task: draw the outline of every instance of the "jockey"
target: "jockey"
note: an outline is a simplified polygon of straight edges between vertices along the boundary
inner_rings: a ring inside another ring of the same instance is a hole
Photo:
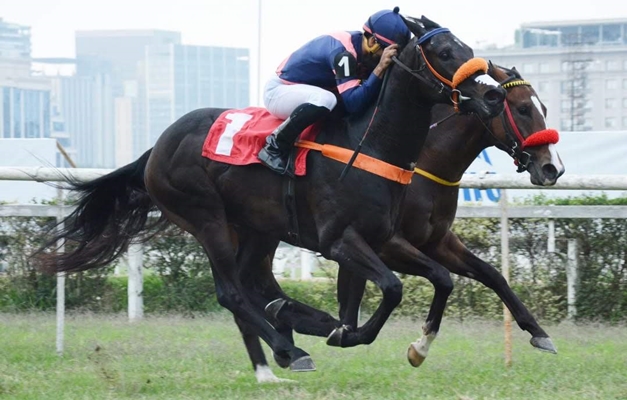
[[[296,139],[304,129],[329,114],[337,104],[336,92],[340,95],[347,113],[356,113],[363,110],[376,99],[381,88],[384,72],[391,63],[399,48],[405,45],[410,40],[410,32],[400,15],[397,7],[393,10],[383,10],[373,14],[363,26],[363,31],[343,31],[317,37],[296,50],[281,63],[276,71],[277,75],[267,82],[264,91],[264,103],[269,112],[278,118],[286,120],[267,138],[265,147],[259,153],[258,158],[262,163],[280,174],[287,173],[289,155]]]

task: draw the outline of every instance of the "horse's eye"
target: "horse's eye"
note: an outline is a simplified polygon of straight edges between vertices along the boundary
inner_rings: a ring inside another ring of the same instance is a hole
[[[522,115],[529,115],[530,113],[530,108],[526,106],[522,106],[518,107],[518,112]]]
[[[451,56],[450,55],[450,51],[448,50],[442,50],[438,55],[439,58],[444,61],[449,60]]]

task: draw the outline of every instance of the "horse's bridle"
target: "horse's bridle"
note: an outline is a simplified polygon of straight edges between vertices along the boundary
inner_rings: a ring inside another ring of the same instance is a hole
[[[431,30],[419,38],[416,46],[421,56],[422,65],[419,69],[413,70],[403,63],[396,57],[392,57],[393,62],[425,84],[432,87],[439,93],[447,93],[453,105],[456,112],[459,112],[459,104],[466,99],[456,87],[473,74],[481,71],[487,74],[488,64],[483,58],[472,58],[460,66],[454,74],[453,79],[449,80],[438,73],[429,62],[422,48],[422,44],[437,34],[450,32],[449,28],[440,28],[442,27]],[[428,78],[421,73],[427,68],[431,73]]]
[[[452,82],[442,76],[431,66],[422,50],[421,44],[437,34],[451,32],[446,28],[437,28],[428,32],[419,38],[416,45],[421,55],[422,65],[418,70],[413,70],[403,63],[396,56],[392,57],[392,60],[403,69],[419,80],[428,85],[430,85],[440,93],[445,91],[448,93],[456,113],[459,113],[459,106],[460,102],[466,99],[457,88],[458,85],[475,73],[481,71],[487,74],[488,66],[487,61],[481,58],[472,58],[461,65],[454,74]],[[386,72],[372,116],[366,130],[352,156],[343,170],[339,179],[341,181],[349,171],[361,150],[361,148],[370,130],[370,127],[377,113],[390,74]],[[433,76],[436,80],[426,78],[421,73],[427,66]],[[432,124],[430,128],[432,128],[438,124]],[[372,31],[373,36],[376,33]]]
[[[501,115],[501,121],[507,137],[511,143],[511,146],[500,139],[489,129],[488,130],[497,142],[496,146],[509,154],[514,160],[518,173],[526,172],[531,162],[531,154],[524,149],[528,147],[536,146],[546,144],[557,143],[559,137],[557,131],[550,129],[546,129],[536,132],[524,139],[518,128],[506,98],[504,102],[504,111]],[[525,86],[532,87],[529,82],[516,76],[511,76],[500,83],[503,88],[507,90],[519,86]]]

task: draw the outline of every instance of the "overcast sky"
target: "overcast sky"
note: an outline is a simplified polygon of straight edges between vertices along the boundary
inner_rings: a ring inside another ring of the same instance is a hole
[[[391,2],[368,0],[171,0],[0,0],[0,18],[32,27],[33,57],[74,57],[74,31],[94,29],[162,29],[180,31],[186,44],[246,47],[251,49],[252,85],[256,88],[258,35],[258,3],[262,3],[261,24],[261,53],[260,74],[263,82],[271,75],[280,61],[293,50],[309,39],[327,32],[337,30],[359,30],[369,15],[379,10],[399,6],[402,13],[413,16],[424,15],[448,28],[470,46],[486,43],[494,43],[501,46],[513,43],[515,29],[523,22],[600,18],[627,18],[627,3],[620,0],[521,0],[517,1],[437,0],[396,0]]]

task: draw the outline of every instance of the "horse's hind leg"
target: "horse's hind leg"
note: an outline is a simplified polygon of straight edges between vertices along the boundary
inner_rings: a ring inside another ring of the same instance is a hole
[[[249,324],[236,317],[235,321],[239,328],[250,359],[253,365],[258,383],[275,382],[289,381],[288,380],[277,378],[269,367],[258,336]],[[256,286],[258,281],[254,275],[248,275],[240,269],[240,281],[246,290],[253,305],[258,306],[260,313],[268,302],[264,299],[259,300]],[[282,358],[274,354],[275,359],[281,368],[288,368],[290,365],[290,358]],[[242,235],[238,235],[235,229],[231,229],[232,244],[236,245],[243,241]],[[289,335],[275,326],[276,330],[293,344],[294,342],[291,333],[291,329],[287,328]],[[239,267],[248,262],[245,258],[241,258],[243,253],[238,250],[236,260]]]
[[[293,382],[293,381],[276,377],[267,363],[267,361],[260,342],[259,336],[255,333],[253,328],[247,323],[236,317],[235,316],[235,321],[240,331],[255,373],[256,378],[258,383],[268,383]]]
[[[275,298],[274,293],[267,294],[267,288],[272,286],[273,277],[271,257],[267,255],[268,250],[278,247],[278,240],[271,240],[260,235],[256,235],[248,231],[239,231],[233,226],[232,233],[232,241],[238,247],[236,259],[239,267],[239,278],[251,302],[261,313],[265,313],[265,309],[269,302]],[[278,321],[271,321],[277,332],[287,339],[290,343],[294,344],[293,333],[291,327]],[[288,368],[290,364],[290,359],[273,352],[274,359],[281,368]],[[252,356],[256,350],[253,345],[252,335],[249,335],[249,341],[244,340],[254,368],[258,371]],[[263,351],[259,345],[259,351],[263,357],[263,362],[267,365]]]
[[[253,327],[257,327],[258,335],[271,347],[274,352],[283,358],[289,358],[291,370],[298,371],[316,370],[312,361],[307,353],[296,347],[277,332],[265,319],[263,315],[249,302],[238,276],[234,253],[228,242],[228,235],[219,235],[220,226],[212,224],[205,227],[196,237],[204,246],[212,262],[212,269],[219,303],[232,312],[239,318]],[[203,232],[211,232],[213,237],[209,240]],[[220,236],[227,237],[226,241],[221,240]]]
[[[454,233],[450,232],[435,247],[422,249],[427,255],[441,264],[453,273],[473,279],[480,282],[495,292],[510,311],[521,329],[529,332],[532,336],[530,343],[535,347],[541,350],[557,354],[557,349],[548,335],[539,325],[533,316],[509,286],[507,282],[497,269],[480,259],[469,251]]]
[[[188,182],[189,175],[176,181],[179,186],[183,186],[184,190],[173,186],[174,179],[156,179],[156,174],[146,181],[151,195],[167,218],[194,236],[204,248],[211,262],[211,269],[214,279],[218,302],[233,313],[235,317],[248,324],[272,349],[275,353],[290,360],[290,368],[294,371],[310,371],[316,369],[308,353],[296,347],[277,332],[265,319],[262,313],[251,304],[246,295],[239,278],[239,269],[237,264],[223,205],[219,197],[212,189],[211,185],[200,184],[196,181]]]

